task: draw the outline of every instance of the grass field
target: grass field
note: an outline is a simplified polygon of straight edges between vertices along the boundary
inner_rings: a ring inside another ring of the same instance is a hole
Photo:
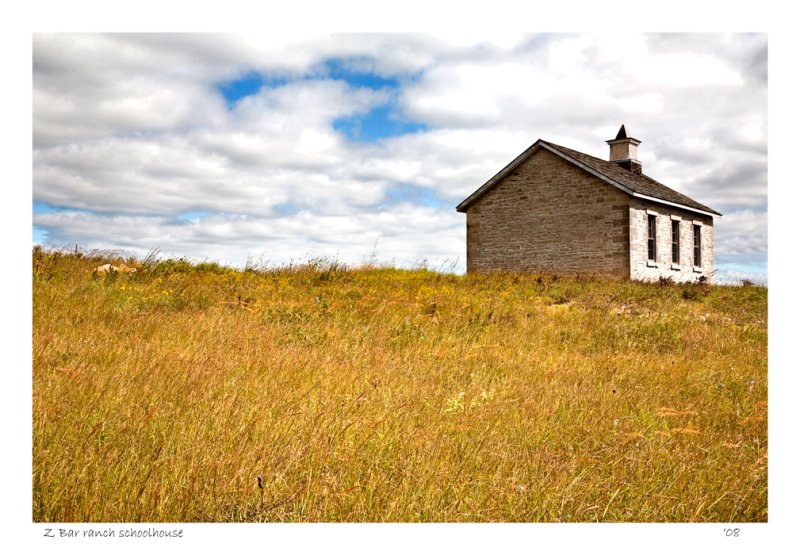
[[[439,521],[612,522],[767,521],[767,289],[753,286],[661,285],[599,279],[510,275],[470,276],[380,268],[346,269],[328,260],[273,271],[242,271],[179,260],[144,260],[137,273],[92,277],[90,270],[112,258],[33,250],[33,521],[274,521]]]

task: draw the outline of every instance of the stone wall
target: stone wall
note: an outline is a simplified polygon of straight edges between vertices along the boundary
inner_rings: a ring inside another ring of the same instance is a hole
[[[484,272],[498,270],[566,274],[600,274],[630,277],[629,231],[630,199],[626,194],[545,149],[540,149],[481,197],[467,209],[467,272]]]
[[[630,204],[630,257],[631,279],[640,280],[656,280],[662,277],[671,277],[676,281],[695,281],[704,275],[709,281],[713,281],[714,258],[713,247],[713,218],[678,208],[654,203],[632,197]],[[648,236],[647,221],[648,214],[654,214],[656,218],[656,263],[648,262],[647,240]],[[679,265],[672,264],[672,233],[671,223],[673,218],[679,220]],[[696,223],[701,225],[701,266],[698,268],[693,266],[694,244],[693,225]]]

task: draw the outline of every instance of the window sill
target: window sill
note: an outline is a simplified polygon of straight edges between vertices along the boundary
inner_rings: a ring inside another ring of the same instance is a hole
[[[647,263],[647,267],[654,268],[658,268],[658,264],[656,262],[648,260]]]
[[[701,267],[693,266],[693,272],[698,273],[703,273],[703,269]]]
[[[674,270],[681,270],[681,266],[678,264],[672,263],[671,265],[671,269]]]

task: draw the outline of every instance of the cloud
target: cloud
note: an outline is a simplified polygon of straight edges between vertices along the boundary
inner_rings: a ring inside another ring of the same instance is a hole
[[[766,266],[767,258],[767,252],[766,248],[768,231],[768,220],[766,211],[759,211],[745,210],[728,214],[716,221],[714,230],[715,240],[715,262],[719,263],[756,264]]]
[[[341,172],[341,163],[347,156],[346,141],[331,128],[333,118],[367,110],[386,99],[382,92],[349,88],[342,82],[309,80],[262,91],[241,101],[219,124],[193,126],[189,129],[143,135],[130,134],[93,140],[75,140],[68,143],[34,150],[35,199],[51,204],[109,212],[169,214],[190,210],[214,210],[233,213],[269,213],[276,204],[291,202],[303,207],[323,202],[340,209],[378,203],[384,198],[378,182],[352,178]]]
[[[686,56],[696,56],[698,52],[703,52],[714,59],[719,60],[732,68],[737,68],[742,79],[759,87],[766,85],[767,79],[767,43],[765,34],[751,33],[722,34],[710,33],[664,33],[643,35],[644,40],[649,50],[656,54],[669,53],[676,53]]]
[[[49,244],[60,246],[76,243],[88,249],[108,249],[134,253],[141,256],[158,249],[165,255],[186,256],[199,260],[210,259],[227,264],[242,265],[249,259],[262,259],[265,263],[279,264],[323,256],[330,257],[351,265],[363,264],[375,247],[378,260],[394,263],[399,266],[410,267],[426,261],[434,267],[445,264],[457,264],[463,271],[465,234],[461,216],[454,212],[400,202],[388,208],[367,213],[358,218],[302,210],[296,214],[261,217],[241,215],[214,215],[187,221],[159,216],[103,215],[70,211],[34,214],[33,225],[50,230]]]

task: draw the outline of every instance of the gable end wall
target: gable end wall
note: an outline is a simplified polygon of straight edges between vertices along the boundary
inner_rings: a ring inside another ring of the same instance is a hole
[[[540,149],[471,205],[467,210],[467,272],[514,271],[566,274],[586,273],[630,277],[629,236],[630,196],[546,150]]]

